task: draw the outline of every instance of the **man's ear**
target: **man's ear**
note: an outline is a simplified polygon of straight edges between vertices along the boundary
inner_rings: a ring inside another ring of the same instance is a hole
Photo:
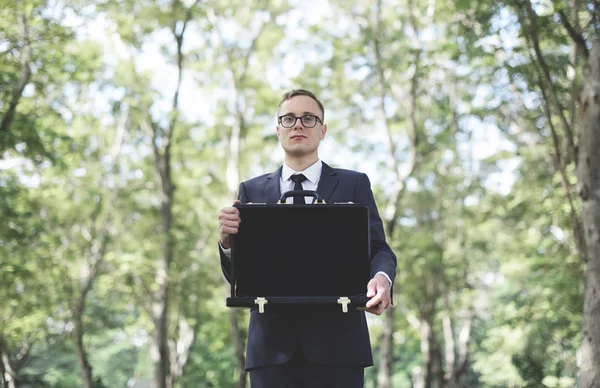
[[[325,136],[327,129],[327,125],[322,125],[321,130],[321,134],[320,139],[323,140]]]
[[[280,138],[280,133],[279,126],[276,126],[277,137]]]

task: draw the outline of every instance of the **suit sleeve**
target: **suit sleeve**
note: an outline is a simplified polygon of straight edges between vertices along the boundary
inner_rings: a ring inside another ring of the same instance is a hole
[[[397,258],[386,241],[383,224],[379,214],[371,188],[370,181],[366,174],[361,173],[358,178],[355,197],[357,203],[368,205],[370,216],[371,250],[371,262],[370,271],[371,279],[377,273],[381,271],[387,274],[393,284],[396,274]]]
[[[218,243],[219,252],[221,261],[221,266],[224,276],[231,285],[232,279],[232,267],[231,258],[226,255],[221,247],[220,243]],[[239,187],[238,193],[238,198],[242,204],[248,203],[248,196],[245,187],[244,183],[242,182]]]

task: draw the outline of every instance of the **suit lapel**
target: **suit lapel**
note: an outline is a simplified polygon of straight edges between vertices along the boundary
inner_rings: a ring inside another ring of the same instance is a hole
[[[266,184],[264,188],[264,194],[266,198],[266,203],[275,203],[279,200],[281,196],[280,187],[280,182],[282,170],[282,166],[278,170],[268,175]]]
[[[336,174],[335,170],[325,163],[323,162],[321,175],[317,189],[318,192],[325,201],[327,203],[328,203],[332,194],[338,183],[337,172]]]

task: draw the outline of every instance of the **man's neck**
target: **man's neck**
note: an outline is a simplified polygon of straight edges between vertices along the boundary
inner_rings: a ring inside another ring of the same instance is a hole
[[[313,154],[315,155],[310,155],[299,157],[287,155],[285,157],[285,164],[289,167],[295,171],[303,171],[318,161],[318,154]]]

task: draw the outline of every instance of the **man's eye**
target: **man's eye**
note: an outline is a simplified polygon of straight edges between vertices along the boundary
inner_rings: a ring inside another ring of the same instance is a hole
[[[304,116],[303,119],[305,123],[313,123],[315,121],[315,117],[311,116]]]
[[[294,121],[294,117],[290,116],[284,116],[282,119],[283,122],[287,124],[292,123],[290,122]]]

